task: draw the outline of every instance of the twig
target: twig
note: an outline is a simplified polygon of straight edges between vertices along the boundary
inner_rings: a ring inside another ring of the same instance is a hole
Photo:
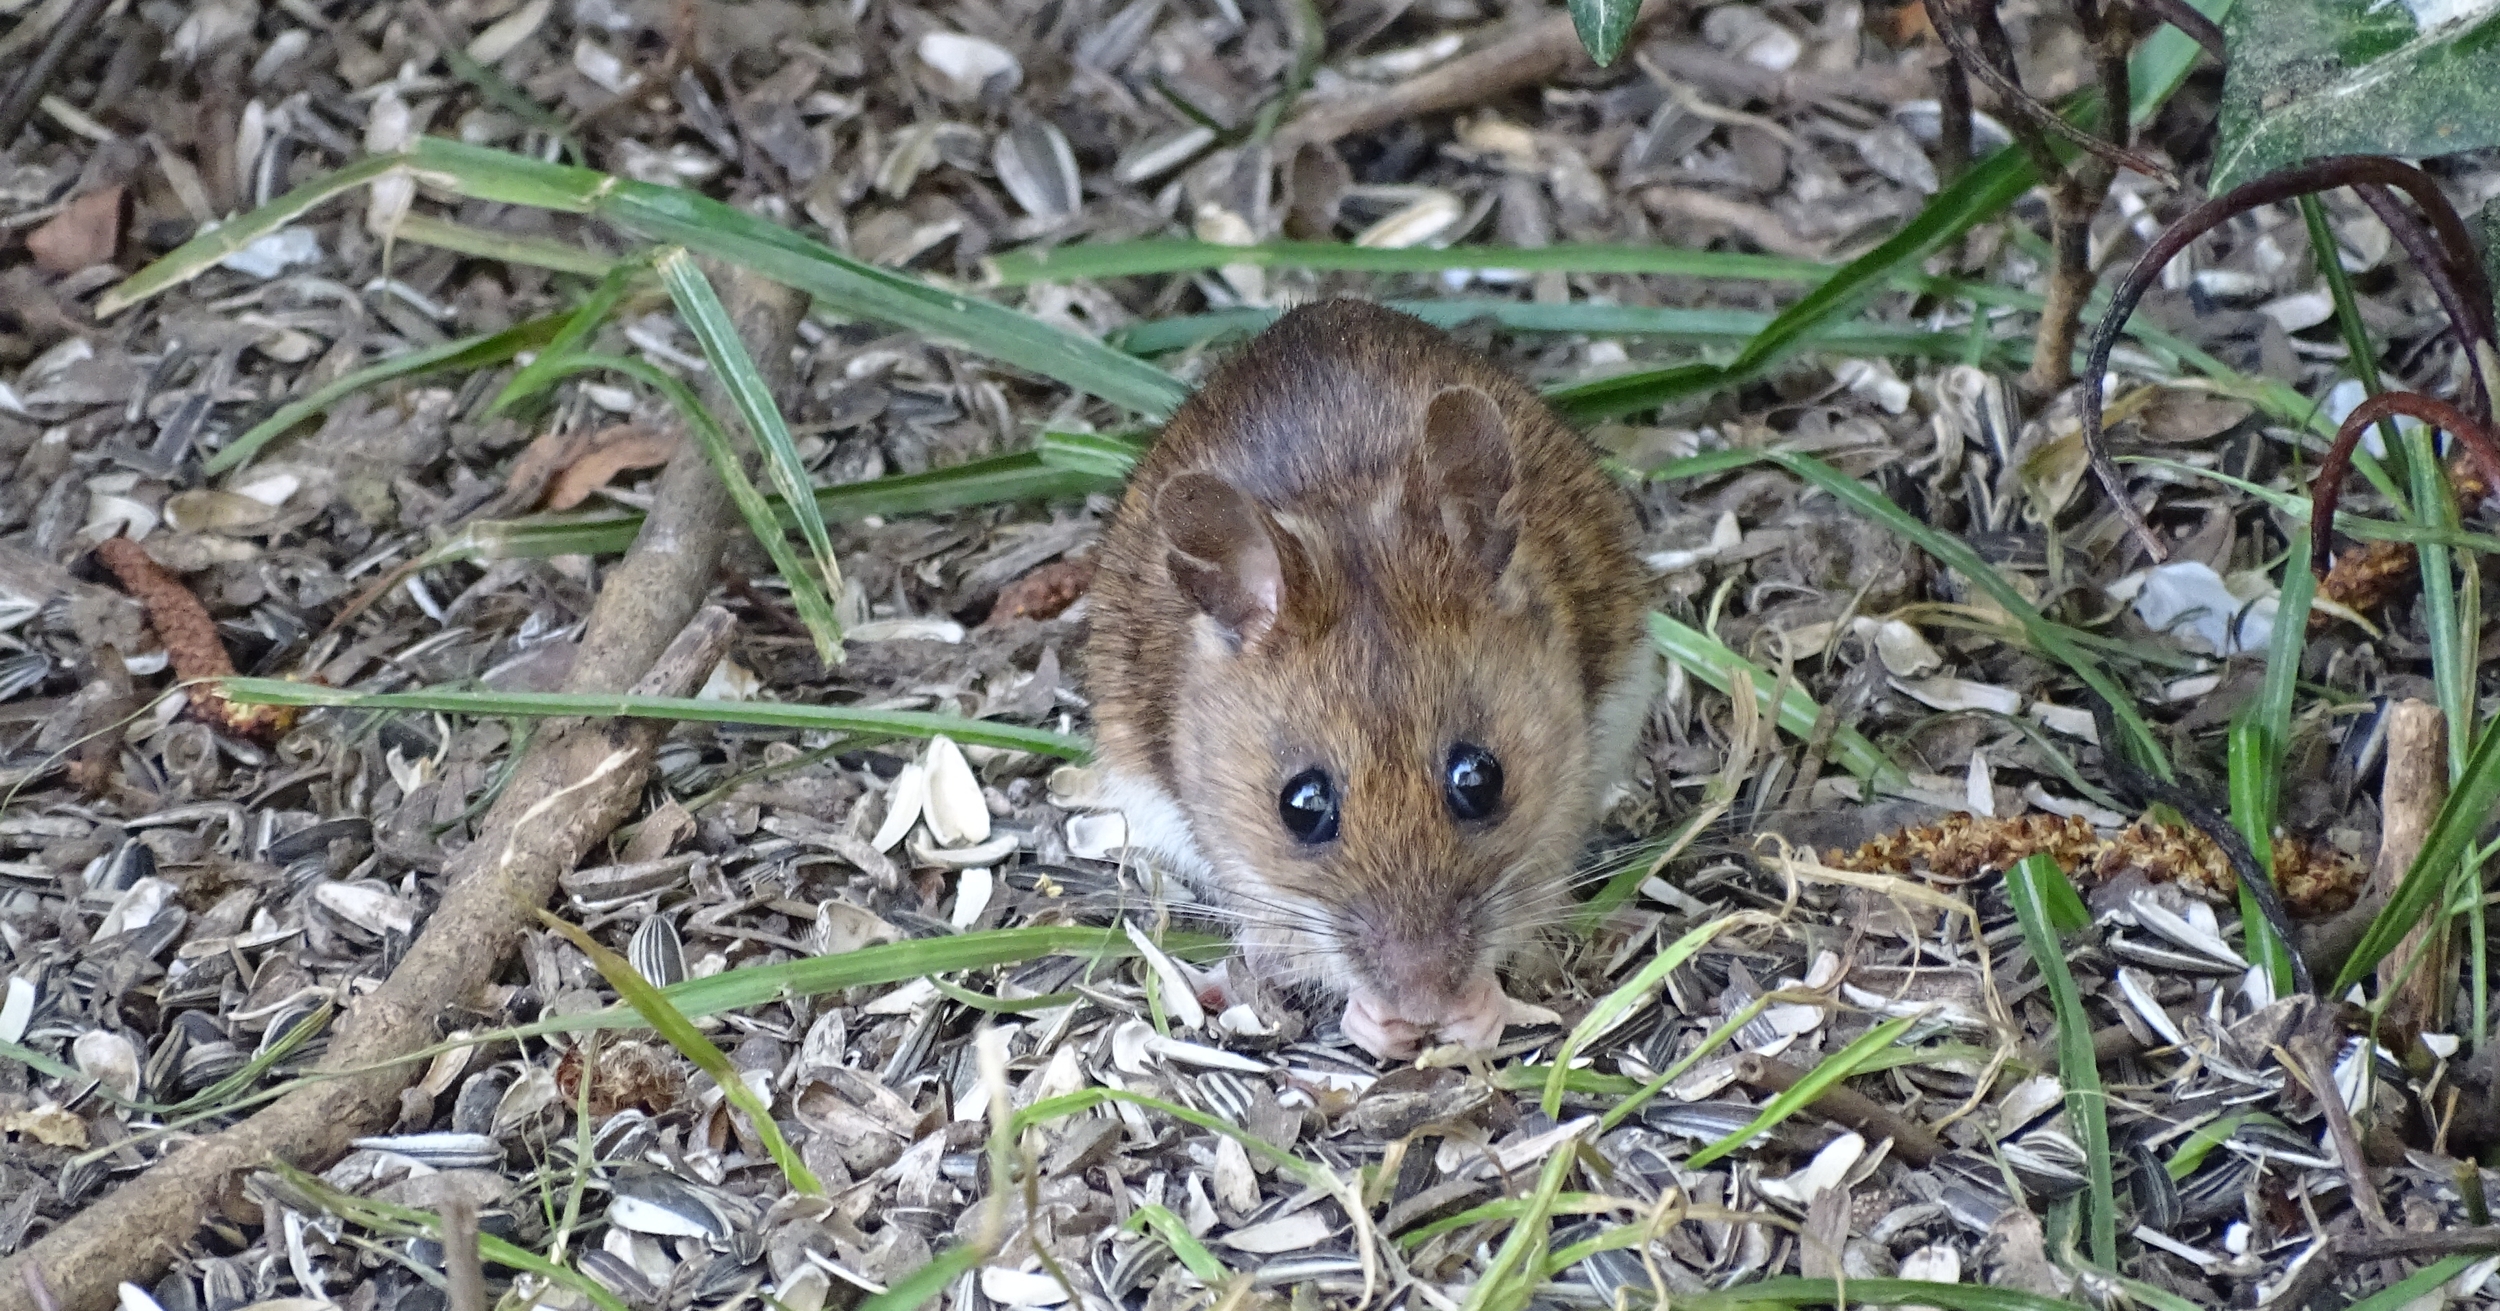
[[[2175,187],[2176,174],[2157,161],[2085,131],[2023,89],[2015,76],[2010,44],[1994,11],[1994,0],[1978,0],[1970,5],[1972,28],[1979,38],[1977,45],[1950,17],[1951,0],[1923,0],[1931,24],[1959,64],[1994,92],[2009,115],[2042,134],[2056,136],[2112,166],[2128,168]],[[2066,173],[2042,136],[2016,134],[2044,181],[2053,184]],[[2126,101],[2121,99],[2112,117],[2123,124]]]
[[[1568,14],[1556,13],[1485,49],[1462,57],[1368,97],[1314,105],[1281,127],[1272,142],[1278,157],[1287,157],[1304,142],[1324,143],[1414,117],[1480,103],[1525,85],[1543,82],[1572,69],[1592,67]],[[1645,0],[1633,23],[1632,38],[1669,11],[1668,0]]]
[[[2317,1099],[2328,1128],[2328,1136],[2344,1172],[2355,1209],[2374,1233],[2385,1234],[2393,1231],[2361,1148],[2352,1115],[2336,1085],[2326,1040],[2311,1031],[2331,1021],[2331,1012],[2318,1011],[2302,1031],[2289,1036],[2277,1050],[2277,1055]]]
[[[2388,709],[2385,765],[2381,791],[2382,841],[2364,896],[2384,903],[2414,863],[2448,790],[2445,720],[2435,704],[2407,698]],[[2399,947],[2378,965],[2379,996],[2394,999],[2389,1016],[2402,1029],[2434,1029],[2444,1023],[2451,922],[2435,913],[2411,929]],[[2413,957],[2426,950],[2429,955],[2417,962]]]
[[[2496,341],[2489,290],[2467,286],[2482,273],[2479,260],[2467,261],[2472,267],[2461,267],[2457,251],[2434,241],[2420,218],[2405,209],[2384,186],[2366,185],[2353,188],[2422,272],[2449,318],[2452,332],[2471,362],[2477,341]],[[2481,368],[2469,368],[2481,417],[2489,418],[2495,412],[2489,382]]]
[[[417,1071],[406,1055],[435,1041],[437,1015],[491,979],[524,933],[523,905],[543,903],[558,879],[638,805],[664,723],[608,720],[551,723],[535,735],[474,843],[446,870],[447,893],[391,976],[347,1011],[321,1066],[334,1077],[299,1088],[233,1127],[193,1140],[0,1266],[0,1311],[43,1311],[17,1290],[26,1270],[41,1270],[71,1311],[106,1311],[123,1281],[145,1284],[162,1272],[237,1178],[275,1156],[317,1170],[344,1152],[352,1139],[397,1115],[399,1093]],[[701,684],[725,647],[731,622],[725,611],[698,609],[738,517],[701,449],[689,443],[661,474],[653,508],[631,553],[610,572],[587,623],[567,690],[685,695]],[[742,273],[730,275],[727,297],[749,350],[772,379],[786,369],[799,315],[799,298],[785,289]]]
[[[489,1311],[479,1248],[478,1218],[474,1201],[465,1195],[454,1194],[446,1200],[441,1212],[443,1227],[443,1257],[448,1286],[448,1311]]]
[[[2349,1236],[2336,1240],[2333,1245],[2337,1255],[2353,1260],[2368,1260],[2418,1256],[2440,1256],[2463,1253],[2500,1252],[2500,1226],[2485,1225],[2434,1230],[2421,1232],[2401,1231],[2382,1234]]]
[[[1891,1138],[1894,1153],[1913,1166],[1925,1166],[1943,1151],[1939,1140],[1927,1128],[1906,1119],[1864,1095],[1835,1083],[1816,1095],[1809,1105],[1815,1112],[1873,1138]],[[1731,1068],[1736,1080],[1773,1093],[1788,1091],[1806,1078],[1810,1072],[1790,1063],[1751,1052],[1736,1057]]]
[[[2313,573],[2325,574],[2331,558],[2332,524],[2353,455],[2362,434],[2381,421],[2397,415],[2409,416],[2455,437],[2493,486],[2500,486],[2500,447],[2489,430],[2453,405],[2418,393],[2390,391],[2368,398],[2347,417],[2320,465],[2313,487],[2311,517],[2311,566]]]
[[[110,6],[113,0],[79,0],[49,35],[44,46],[27,65],[5,99],[0,101],[0,151],[5,151],[32,116],[69,53]]]
[[[2117,286],[2091,341],[2084,372],[2081,411],[2088,464],[2128,527],[2156,563],[2167,561],[2168,552],[2126,495],[2125,481],[2108,455],[2103,430],[2103,381],[2119,331],[2166,265],[2199,236],[2234,215],[2256,207],[2339,186],[2387,185],[2407,191],[2424,213],[2444,244],[2461,251],[2474,249],[2461,220],[2433,179],[2414,167],[2384,156],[2335,156],[2290,168],[2251,182],[2201,204],[2166,228],[2149,246]],[[2451,268],[2466,296],[2490,301],[2489,281],[2476,270]]]
[[[2209,54],[2218,61],[2227,61],[2227,49],[2225,35],[2221,27],[2184,0],[2140,0],[2153,14],[2195,40]]]

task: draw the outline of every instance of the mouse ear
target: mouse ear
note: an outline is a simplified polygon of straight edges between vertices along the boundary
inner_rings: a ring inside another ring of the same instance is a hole
[[[1186,473],[1167,481],[1156,496],[1155,511],[1170,544],[1169,566],[1177,583],[1204,613],[1216,621],[1236,648],[1263,633],[1274,622],[1283,601],[1282,567],[1276,545],[1254,505],[1237,488],[1208,473]]]
[[[1506,421],[1496,400],[1475,386],[1454,386],[1439,392],[1427,406],[1422,444],[1407,476],[1411,509],[1439,525],[1462,555],[1477,559],[1497,578],[1507,569],[1517,538],[1518,524],[1512,494],[1516,475]]]

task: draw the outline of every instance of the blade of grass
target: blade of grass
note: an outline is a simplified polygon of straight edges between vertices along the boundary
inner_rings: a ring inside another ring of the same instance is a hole
[[[705,359],[737,408],[773,484],[780,490],[784,511],[794,510],[801,537],[812,551],[826,597],[839,596],[843,589],[841,570],[826,526],[813,498],[813,483],[772,395],[708,279],[683,249],[670,249],[657,256],[654,266],[684,321],[701,346]],[[831,627],[815,632],[819,652],[829,663],[841,660],[840,624],[828,600],[823,614]],[[766,507],[762,521],[777,524],[780,517]]]
[[[541,907],[531,906],[541,921],[587,956],[603,977],[663,1040],[715,1080],[729,1104],[744,1115],[793,1190],[812,1197],[823,1194],[820,1183],[780,1132],[769,1107],[755,1092],[729,1058],[622,955],[602,945],[585,930]]]
[[[1615,378],[1557,392],[1551,398],[1572,417],[1587,421],[1638,412],[1702,390],[1717,390],[1753,380],[1796,349],[1814,327],[1851,315],[1886,287],[1893,275],[1914,266],[1979,223],[1994,217],[2039,182],[2027,154],[2009,145],[1980,162],[1938,193],[1897,233],[1816,286],[1786,310],[1723,366],[1681,366]],[[2134,103],[2125,108],[2133,122],[2144,122],[2182,82],[2202,51],[2174,27],[2163,27],[2139,46],[2130,60]],[[2069,118],[2086,127],[2116,107],[2100,105],[2096,94],[2077,95]],[[2209,0],[2199,8],[2218,14],[2230,0]],[[2072,147],[2057,143],[2061,157],[2072,154]]]
[[[434,136],[423,136],[399,154],[368,158],[296,189],[270,205],[186,243],[99,298],[98,314],[112,313],[203,273],[220,259],[327,199],[401,169],[429,185],[471,198],[596,216],[630,231],[747,268],[815,296],[827,310],[924,333],[1159,420],[1186,396],[1185,385],[1151,365],[1025,314],[849,259],[798,234],[686,189],[642,183]]]
[[[1044,449],[988,458],[918,474],[891,476],[817,490],[814,501],[827,524],[855,522],[873,516],[894,517],[994,503],[1070,499],[1117,489],[1125,475],[1093,472],[1094,457],[1064,462],[1048,446],[1054,434],[1044,434]],[[644,516],[636,514],[554,515],[472,523],[427,553],[428,566],[464,561],[612,554],[627,550],[640,530]],[[789,527],[796,521],[777,498],[767,498],[777,521]]]
[[[365,1228],[401,1237],[429,1237],[440,1243],[445,1238],[440,1215],[336,1189],[282,1159],[273,1157],[266,1164],[284,1183],[318,1207]],[[529,1273],[566,1287],[606,1311],[629,1311],[627,1304],[595,1280],[492,1234],[478,1235],[479,1257],[500,1266]]]
[[[1769,703],[1777,680],[1716,639],[1659,611],[1647,617],[1652,641],[1664,654],[1701,681],[1725,694],[1733,685],[1736,671],[1751,671],[1757,704],[1765,715],[1774,715],[1781,728],[1802,740],[1811,734],[1822,710],[1805,690],[1792,682],[1776,708]],[[1853,728],[1838,728],[1832,737],[1831,757],[1853,775],[1886,790],[1908,786],[1908,774]]]
[[[444,32],[440,44],[444,58],[456,75],[476,88],[488,99],[530,126],[546,133],[558,143],[574,164],[587,164],[587,158],[572,127],[561,117],[529,97],[524,91],[493,68],[470,57],[460,43]]]
[[[550,369],[560,375],[583,371],[604,370],[625,374],[657,392],[676,409],[698,441],[755,538],[763,545],[789,590],[793,605],[814,640],[818,656],[829,665],[841,661],[840,624],[821,576],[809,570],[789,542],[782,520],[789,511],[787,500],[777,511],[746,473],[744,461],[725,429],[686,384],[642,359],[578,353],[555,360]],[[821,516],[815,516],[821,533]]]
[[[1894,1044],[1922,1015],[1901,1016],[1879,1024],[1845,1048],[1819,1063],[1793,1086],[1767,1100],[1759,1114],[1745,1128],[1708,1145],[1690,1157],[1685,1168],[1697,1170],[1744,1147],[1755,1138],[1799,1112],[1830,1087],[1857,1073],[1863,1062]]]
[[[1743,310],[1627,307],[1581,304],[1547,304],[1480,299],[1388,300],[1387,306],[1445,328],[1487,319],[1512,332],[1651,337],[1704,345],[1741,345],[1758,335],[1772,320],[1769,314]],[[1193,347],[1229,334],[1249,335],[1272,323],[1283,311],[1274,308],[1252,307],[1144,322],[1107,334],[1106,343],[1134,355],[1151,356]],[[1871,355],[1958,359],[1969,345],[1967,332],[1939,332],[1846,320],[1818,325],[1809,334],[1812,345]],[[2028,344],[2011,337],[1993,341],[2008,352]]]
[[[523,400],[547,389],[561,376],[557,367],[562,360],[580,349],[615,310],[646,263],[640,259],[617,262],[605,272],[588,297],[562,320],[559,330],[547,340],[537,357],[521,367],[487,407],[487,417],[498,417]]]
[[[923,738],[943,733],[959,742],[1073,760],[1085,760],[1091,749],[1083,739],[1060,733],[934,713],[699,699],[587,694],[482,692],[435,690],[389,693],[367,693],[278,679],[232,678],[218,681],[222,691],[237,703],[375,710],[418,711],[486,717],[618,717],[753,725],[815,731],[878,733]]]
[[[2266,709],[2261,698],[2246,705],[2234,719],[2228,735],[2228,784],[2232,822],[2269,879],[2273,878],[2273,828],[2279,787],[2278,760],[2270,733],[2259,717]],[[2245,947],[2251,961],[2265,969],[2275,997],[2287,997],[2297,991],[2289,947],[2274,930],[2255,897],[2243,886],[2239,891]],[[2294,551],[2286,567],[2306,576],[2307,568]],[[2305,627],[2305,623],[2284,622],[2278,609],[2278,627]]]
[[[868,1296],[858,1304],[857,1311],[913,1311],[940,1295],[947,1287],[976,1266],[989,1255],[979,1245],[964,1244],[951,1247],[891,1286],[885,1292]]]
[[[2500,556],[2500,537],[2461,531],[2450,532],[2427,528],[2415,522],[2392,523],[2339,509],[2333,519],[2337,532],[2365,541],[2393,541],[2416,545],[2433,543]],[[2116,457],[2117,464],[2140,464],[2219,483],[2260,499],[2288,519],[2297,539],[2310,521],[2311,503],[2308,495],[2265,486],[2224,472],[2150,456]],[[2282,591],[2286,599],[2303,587],[2314,599],[2315,576],[2305,585],[2295,576],[2287,573]],[[2306,559],[2300,561],[2302,575],[2306,574]],[[2291,613],[2279,607],[2278,614]],[[2268,674],[2276,672],[2270,663]]]
[[[316,206],[404,167],[399,156],[373,156],[309,181],[253,211],[203,231],[102,294],[96,302],[95,315],[100,320],[208,272],[222,260],[294,220]]]
[[[2397,1283],[2350,1304],[2345,1311],[2397,1311],[2415,1306],[2432,1297],[2441,1285],[2454,1278],[2475,1262],[2475,1255],[2461,1254],[2444,1257]]]
[[[1677,1311],[1726,1311],[1755,1306],[1875,1306],[1929,1305],[1953,1311],[2083,1311],[2079,1304],[2013,1289],[1973,1284],[1944,1284],[1920,1280],[1851,1278],[1840,1280],[1781,1277],[1754,1281],[1729,1289],[1676,1297]]]
[[[354,371],[283,405],[209,458],[203,465],[204,474],[217,475],[242,464],[272,440],[305,421],[322,414],[348,396],[393,380],[446,371],[475,369],[501,364],[552,339],[563,325],[563,316],[546,316],[494,333],[458,339],[441,345],[396,356]]]
[[[1471,1287],[1460,1311],[1516,1311],[1527,1304],[1542,1281],[1542,1257],[1550,1241],[1552,1212],[1586,1135],[1584,1131],[1555,1144],[1539,1175],[1537,1185],[1482,1274]]]
[[[2044,854],[2026,857],[2006,873],[2006,886],[2027,948],[2040,972],[2056,1018],[2060,1077],[2065,1089],[2066,1107],[2084,1154],[2089,1181],[2084,1195],[2091,1260],[2105,1269],[2117,1269],[2116,1210],[2104,1097],[2092,1044],[2091,1029],[2062,947],[2061,930],[2080,929],[2089,923],[2088,913],[2053,859]]]
[[[1904,539],[1984,591],[2021,626],[2035,648],[2062,664],[2111,704],[2121,727],[2135,740],[2150,772],[2166,781],[2172,776],[2168,759],[2129,696],[2112,681],[2065,626],[2051,622],[1962,539],[1935,530],[1860,481],[1812,457],[1786,450],[1716,452],[1668,464],[1650,476],[1659,480],[1719,473],[1746,462],[1771,462],[1824,490],[1847,508]]]
[[[1161,1205],[1149,1203],[1137,1208],[1121,1226],[1124,1231],[1139,1232],[1149,1229],[1168,1246],[1189,1272],[1210,1288],[1220,1288],[1231,1276],[1231,1271],[1189,1231],[1179,1216]]]
[[[621,261],[601,253],[548,238],[479,230],[416,211],[402,217],[393,231],[395,239],[448,251],[467,256],[594,278],[603,277]]]
[[[1562,243],[1540,248],[1462,246],[1443,249],[1361,247],[1349,243],[1281,241],[1237,247],[1183,239],[1147,238],[1133,240],[1020,249],[984,259],[985,285],[1009,287],[1041,282],[1066,282],[1128,276],[1206,272],[1229,264],[1361,273],[1435,273],[1470,270],[1679,276],[1703,279],[1812,283],[1831,276],[1832,265],[1808,259],[1630,244]],[[1926,275],[1910,270],[1902,285],[1927,289]]]
[[[1742,912],[1721,916],[1690,929],[1641,968],[1632,978],[1600,999],[1565,1038],[1552,1060],[1552,1073],[1543,1092],[1541,1107],[1549,1118],[1559,1120],[1566,1077],[1579,1050],[1644,1001],[1665,978],[1722,933],[1740,923],[1765,923],[1757,913]]]

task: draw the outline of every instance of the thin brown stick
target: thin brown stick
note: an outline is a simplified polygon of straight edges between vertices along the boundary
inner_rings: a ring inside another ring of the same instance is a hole
[[[454,1195],[447,1199],[442,1209],[444,1266],[448,1287],[448,1311],[490,1311],[479,1249],[478,1218],[474,1201],[465,1195]]]
[[[2331,1049],[2332,1027],[2312,1022],[2307,1031],[2292,1034],[2277,1051],[2277,1055],[2317,1099],[2328,1127],[2328,1137],[2346,1177],[2353,1205],[2373,1233],[2388,1234],[2394,1230],[2378,1194],[2351,1113],[2335,1083]]]
[[[112,0],[80,0],[65,14],[0,103],[0,150],[6,150],[30,119],[69,54],[109,7]]]
[[[523,937],[526,907],[545,902],[564,873],[634,809],[666,725],[646,721],[551,722],[533,738],[476,840],[446,869],[446,895],[389,979],[350,1008],[321,1064],[330,1077],[286,1095],[240,1123],[182,1146],[0,1267],[0,1311],[41,1311],[20,1289],[26,1270],[40,1271],[71,1311],[104,1311],[116,1304],[119,1283],[151,1283],[192,1237],[232,1183],[274,1157],[318,1170],[399,1111],[399,1093],[419,1069],[406,1055],[433,1042],[440,1012],[487,983]],[[630,554],[609,573],[588,622],[565,690],[686,695],[701,684],[726,644],[731,620],[719,609],[697,612],[736,520],[734,506],[701,451],[691,444],[662,472],[653,508]],[[799,312],[797,296],[750,274],[732,273],[725,297],[751,354],[772,380],[785,379]],[[729,399],[714,393],[709,402],[726,410]]]
[[[1546,81],[1571,70],[1593,68],[1569,15],[1558,12],[1483,50],[1460,57],[1372,96],[1314,105],[1284,125],[1272,140],[1277,156],[1286,159],[1304,142],[1325,143],[1418,116],[1477,104],[1523,86]],[[1670,11],[1668,0],[1645,0],[1633,23],[1632,38]]]
[[[2364,896],[2384,903],[2414,864],[2433,820],[2448,794],[2445,719],[2432,703],[2407,698],[2388,708],[2385,766],[2381,791],[2382,841]],[[2392,1000],[2386,1015],[2391,1023],[2403,1030],[2434,1029],[2444,1025],[2450,968],[2448,953],[2454,926],[2445,916],[2434,914],[2413,926],[2401,943],[2378,967],[2379,996]]]
[[[1893,1143],[1893,1153],[1914,1166],[1924,1166],[1942,1152],[1942,1146],[1934,1134],[1923,1126],[1906,1119],[1864,1095],[1835,1083],[1815,1096],[1808,1106],[1815,1112],[1875,1139],[1889,1138]],[[1774,1093],[1788,1091],[1806,1078],[1809,1072],[1791,1063],[1748,1052],[1736,1058],[1731,1067],[1737,1081]]]
[[[2445,245],[2462,241],[2455,249],[2474,249],[2462,223],[2434,180],[2417,168],[2382,156],[2337,156],[2310,162],[2260,178],[2198,206],[2163,230],[2114,289],[2110,304],[2093,334],[2082,381],[2081,411],[2088,464],[2126,524],[2156,563],[2167,561],[2168,552],[2126,495],[2125,481],[2108,455],[2103,429],[2103,380],[2118,334],[2163,268],[2195,239],[2232,216],[2258,206],[2340,186],[2382,184],[2406,191],[2429,219]],[[2490,299],[2488,278],[2452,268],[2466,294]]]
[[[1959,59],[1948,57],[1939,67],[1939,140],[1937,169],[1941,183],[1947,185],[1959,179],[1970,167],[1973,148],[1973,105],[1968,75]]]
[[[2500,340],[2496,335],[2489,293],[2470,291],[2468,285],[2481,271],[2479,260],[2472,260],[2472,269],[2460,269],[2457,254],[2435,241],[2421,219],[2404,207],[2383,186],[2363,185],[2353,189],[2389,230],[2391,235],[2423,274],[2449,318],[2451,330],[2460,347],[2471,356],[2478,341]],[[2488,419],[2493,413],[2493,402],[2483,370],[2476,368],[2468,370],[2474,380],[2478,414]]]
[[[2321,461],[2313,485],[2311,519],[2312,573],[2325,574],[2330,564],[2333,520],[2340,501],[2341,490],[2361,435],[2381,421],[2402,414],[2454,435],[2493,486],[2500,486],[2500,447],[2489,430],[2453,405],[2418,393],[2390,391],[2365,399],[2339,427],[2337,438]]]

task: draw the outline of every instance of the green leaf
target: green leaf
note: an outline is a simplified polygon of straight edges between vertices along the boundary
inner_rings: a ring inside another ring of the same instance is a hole
[[[2007,888],[2027,948],[2043,978],[2057,1023],[2059,1070],[2067,1108],[2085,1157],[2089,1180],[2085,1196],[2092,1261],[2106,1269],[2116,1269],[2116,1209],[2104,1096],[2092,1043],[2092,1031],[2060,939],[2060,922],[2088,924],[2089,918],[2069,881],[2052,858],[2044,854],[2026,857],[2006,872]]]
[[[1210,1288],[1221,1287],[1232,1274],[1188,1229],[1180,1217],[1161,1205],[1148,1203],[1138,1207],[1121,1227],[1125,1231],[1136,1232],[1150,1227],[1193,1275]]]
[[[301,423],[321,414],[349,395],[385,382],[439,372],[481,368],[505,362],[554,338],[564,324],[564,316],[548,316],[523,323],[498,333],[464,338],[398,356],[351,372],[302,397],[285,404],[216,453],[202,467],[211,476],[241,465],[270,441]]]
[[[572,313],[562,318],[560,329],[546,343],[538,355],[520,369],[489,404],[487,417],[498,417],[519,402],[548,388],[561,376],[561,361],[581,347],[615,310],[642,265],[640,261],[618,261],[607,270],[592,291]]]
[[[2213,173],[2206,190],[2217,195],[2253,179],[2323,155],[2368,154],[2421,158],[2500,145],[2500,111],[2492,90],[2500,85],[2500,14],[2485,7],[2470,17],[2423,30],[2414,19],[2415,5],[2374,0],[2267,0],[2234,6],[2223,21],[2228,57]]]
[[[1632,28],[1639,9],[1639,0],[1568,0],[1568,8],[1576,30],[1584,47],[1594,62],[1601,67],[1610,67],[1619,56]]]
[[[583,952],[616,991],[665,1041],[715,1080],[729,1104],[743,1113],[794,1191],[813,1196],[822,1194],[822,1186],[780,1132],[768,1106],[755,1092],[729,1058],[622,955],[608,948],[580,927],[541,907],[531,907],[546,926]]]
[[[708,279],[681,248],[659,254],[654,265],[685,323],[699,342],[708,365],[732,400],[762,458],[768,477],[781,494],[783,514],[793,511],[800,533],[813,555],[825,597],[839,597],[843,578],[825,523],[812,496],[813,482],[770,391]],[[841,629],[830,603],[808,621],[820,655],[830,663],[841,659]],[[767,506],[764,521],[777,524],[780,516]],[[821,630],[815,626],[819,617],[829,626]]]
[[[1713,637],[1665,614],[1652,611],[1648,619],[1652,642],[1685,671],[1722,693],[1730,691],[1738,671],[1750,671],[1760,711],[1775,718],[1779,727],[1801,740],[1811,735],[1822,711],[1805,689],[1791,683],[1777,708],[1769,705],[1777,680]],[[1898,788],[1907,784],[1907,773],[1853,728],[1837,727],[1831,740],[1831,758],[1857,777],[1871,781],[1880,788]]]
[[[857,1311],[914,1311],[942,1293],[949,1285],[976,1266],[990,1254],[978,1244],[962,1244],[950,1248],[889,1287],[885,1292],[868,1297],[858,1304]]]
[[[1896,1042],[1922,1015],[1901,1016],[1877,1025],[1841,1051],[1827,1058],[1789,1088],[1769,1099],[1755,1119],[1744,1128],[1704,1147],[1687,1160],[1686,1169],[1696,1170],[1735,1151],[1804,1108],[1827,1089],[1853,1075],[1870,1058]]]
[[[943,733],[960,742],[1081,761],[1090,750],[1082,739],[1059,733],[936,713],[701,699],[570,693],[511,693],[438,690],[392,693],[366,693],[280,679],[230,678],[217,682],[224,694],[237,703],[380,710],[407,710],[492,717],[625,717],[691,722],[736,723],[806,730],[925,737]]]
[[[1561,1119],[1561,1103],[1574,1057],[1586,1045],[1639,1004],[1671,973],[1724,931],[1742,921],[1742,916],[1723,916],[1694,927],[1643,966],[1633,977],[1601,999],[1566,1037],[1554,1057],[1541,1105],[1548,1118]]]
[[[557,358],[550,366],[558,375],[598,369],[625,374],[662,395],[684,419],[753,535],[765,549],[789,589],[792,603],[814,640],[819,657],[829,664],[841,660],[840,625],[821,576],[809,571],[782,529],[790,511],[787,501],[776,508],[747,476],[744,461],[726,431],[686,383],[640,358],[581,354]]]

